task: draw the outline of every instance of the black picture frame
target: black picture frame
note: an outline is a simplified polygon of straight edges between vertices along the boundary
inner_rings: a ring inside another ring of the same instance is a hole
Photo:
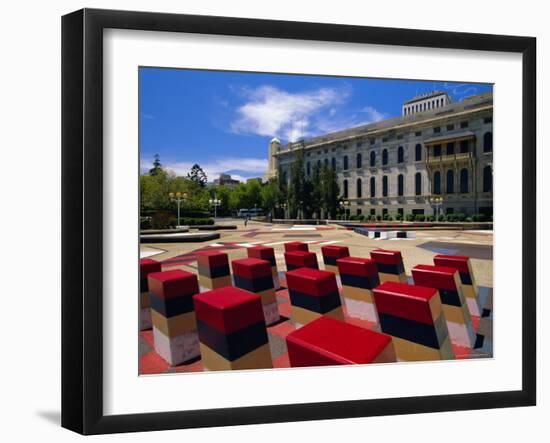
[[[327,419],[536,405],[536,38],[525,37],[430,31],[221,17],[84,9],[62,17],[62,426],[83,434],[93,434]],[[523,231],[522,288],[522,390],[513,391],[333,402],[232,408],[106,416],[103,411],[102,274],[103,258],[102,197],[103,131],[102,118],[103,30],[108,28],[309,40],[508,52],[521,54],[523,67],[522,214]]]

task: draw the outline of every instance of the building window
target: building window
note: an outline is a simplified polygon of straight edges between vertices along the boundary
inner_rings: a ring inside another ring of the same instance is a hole
[[[374,151],[371,151],[370,154],[370,166],[373,167],[375,166],[376,160],[376,155]]]
[[[344,198],[348,198],[348,182],[349,181],[345,180],[343,182],[343,196]]]
[[[387,142],[388,141],[388,137],[383,137],[382,140],[382,142]]]
[[[415,133],[415,137],[416,136],[418,137],[422,135],[422,132],[420,131],[416,131]]]
[[[436,157],[440,157],[441,155],[441,145],[434,145],[433,152],[433,156]]]
[[[385,174],[383,177],[383,197],[387,197],[388,195],[388,178]]]
[[[469,124],[468,121],[464,121],[460,122],[460,128],[465,129],[463,128],[468,128]]]
[[[356,211],[356,213],[357,215],[361,215],[362,213],[362,209],[360,208],[359,207]]]
[[[452,143],[447,143],[446,148],[446,154],[449,155],[453,155],[454,153],[454,142],[450,142]]]
[[[374,209],[370,209],[370,215],[376,215],[376,210]]]
[[[346,170],[348,169],[348,156],[344,156],[343,159],[343,169]]]
[[[436,171],[434,174],[434,180],[433,178],[434,188],[434,194],[438,195],[441,194],[441,175],[439,171]]]
[[[383,208],[382,210],[382,214],[383,216],[388,214],[388,210],[387,208]]]
[[[420,171],[415,174],[415,195],[417,195],[417,196],[422,194],[422,179]]]
[[[421,161],[422,159],[422,148],[421,144],[416,144],[415,149],[415,161]]]
[[[356,197],[358,198],[362,198],[362,182],[361,178],[358,178],[356,182]]]
[[[362,142],[358,142],[356,146],[358,147],[356,148],[361,148],[363,144]]]
[[[465,153],[469,152],[469,144],[468,140],[463,140],[461,141],[460,142],[460,153]]]
[[[329,162],[328,158],[325,158],[324,161],[324,166],[328,168]]]
[[[307,175],[309,176],[311,173],[311,166],[310,162],[307,162]]]
[[[493,175],[491,166],[485,166],[483,170],[483,192],[492,192],[492,175]]]
[[[441,128],[439,127],[434,127],[433,130],[434,133],[440,133]]]
[[[335,170],[336,170],[336,158],[333,157],[331,161],[332,165],[332,169]]]
[[[318,160],[317,162],[317,166],[320,170],[321,166],[321,160]]]
[[[493,119],[492,117],[493,116],[484,118],[483,122],[486,124],[492,123]]]
[[[404,135],[402,134],[398,134],[397,137],[398,140],[400,140],[404,138]]]
[[[376,139],[374,138],[372,138],[369,140],[371,145],[374,145],[376,141]]]
[[[403,163],[404,161],[404,150],[403,146],[399,146],[398,149],[398,163]]]
[[[371,177],[370,180],[370,195],[371,197],[375,197],[376,193],[376,188],[375,177]]]
[[[388,153],[387,149],[384,149],[382,153],[382,163],[383,165],[387,165],[388,163]]]
[[[493,148],[493,139],[492,132],[487,132],[484,134],[483,143],[483,152],[492,152]]]
[[[465,167],[460,172],[460,193],[468,193],[469,186],[468,181],[468,171]]]
[[[454,171],[452,170],[448,170],[446,174],[446,193],[451,194],[455,192],[454,189]]]
[[[454,214],[454,208],[450,207],[447,207],[446,209],[446,213],[447,215],[452,214]]]
[[[357,168],[362,168],[362,154],[357,152],[356,159]]]
[[[446,130],[448,131],[450,131],[454,130],[454,124],[449,124],[446,126]]]
[[[397,211],[398,214],[402,216],[404,215],[404,209],[402,208],[398,208]]]
[[[403,196],[404,194],[404,178],[403,174],[399,174],[398,177],[398,196]]]

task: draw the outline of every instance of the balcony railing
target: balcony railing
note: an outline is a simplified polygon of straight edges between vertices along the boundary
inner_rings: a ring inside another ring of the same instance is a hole
[[[473,156],[471,152],[465,153],[459,153],[448,155],[434,156],[430,156],[425,160],[428,164],[451,163],[461,161],[466,161],[472,159]]]

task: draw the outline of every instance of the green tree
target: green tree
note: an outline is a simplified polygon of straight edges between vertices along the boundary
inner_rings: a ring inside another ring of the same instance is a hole
[[[288,195],[290,218],[297,218],[299,215],[303,216],[303,210],[306,205],[308,198],[306,194],[307,190],[304,166],[303,151],[299,150],[296,155],[290,169],[290,181],[288,189]]]
[[[321,219],[321,211],[323,204],[323,196],[322,189],[323,191],[322,180],[322,172],[321,167],[316,163],[313,168],[311,182],[311,199],[312,213],[314,213],[317,219]]]
[[[339,197],[340,190],[337,181],[336,172],[331,168],[324,166],[321,175],[321,190],[322,188],[321,196],[322,206],[325,212],[326,216],[335,219],[337,214]]]
[[[276,206],[279,202],[280,197],[279,192],[279,183],[277,178],[272,178],[265,184],[264,184],[261,190],[261,205],[263,209],[273,217]]]
[[[149,175],[154,176],[158,175],[163,172],[162,166],[160,161],[160,157],[159,154],[155,154],[153,164],[153,168],[149,170]]]
[[[207,176],[203,169],[198,164],[194,164],[188,174],[187,178],[203,187],[203,188],[206,186],[207,182]]]

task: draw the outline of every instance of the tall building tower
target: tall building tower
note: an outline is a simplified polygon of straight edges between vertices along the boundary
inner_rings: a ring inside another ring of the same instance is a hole
[[[402,107],[402,115],[405,116],[422,112],[429,111],[440,108],[452,103],[452,99],[446,92],[440,91],[435,91],[430,93],[417,96],[410,100],[405,102]]]
[[[280,149],[281,143],[279,139],[275,137],[270,141],[268,151],[268,170],[266,173],[266,179],[269,179],[273,177],[277,176],[278,170],[278,160],[276,156]]]

